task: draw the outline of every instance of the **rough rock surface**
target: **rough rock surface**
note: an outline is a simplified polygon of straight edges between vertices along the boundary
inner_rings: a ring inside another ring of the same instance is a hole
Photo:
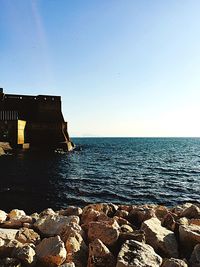
[[[36,261],[36,254],[34,248],[35,248],[34,245],[25,244],[24,246],[16,248],[13,253],[13,257],[14,256],[23,262],[24,265],[33,265]]]
[[[7,215],[7,213],[1,210],[0,211],[0,223],[4,223],[2,222],[6,221]]]
[[[180,243],[183,250],[183,251],[189,255],[192,251],[195,245],[199,243],[200,243],[200,227],[199,225],[191,224],[189,225],[180,225],[179,227],[179,231]]]
[[[25,212],[22,210],[14,209],[11,211],[10,212],[8,215],[9,218],[12,219],[18,219],[22,217],[22,216],[26,216]]]
[[[113,221],[101,222],[93,222],[89,223],[88,237],[90,241],[94,241],[95,239],[99,239],[106,245],[113,245],[118,240],[119,234],[119,226],[114,219]]]
[[[15,239],[16,235],[18,232],[18,230],[14,229],[8,229],[0,228],[0,238],[4,239],[5,240],[11,240]]]
[[[67,262],[74,262],[75,266],[78,267],[82,267],[86,266],[88,253],[88,248],[85,243],[81,235],[77,233],[68,237],[68,238],[66,241],[65,245],[67,253],[66,263]]]
[[[195,246],[189,261],[190,266],[195,267],[200,267],[200,244],[198,244]]]
[[[192,205],[182,211],[180,216],[183,217],[185,217],[191,219],[191,218],[200,219],[200,208],[197,206],[193,204]]]
[[[158,255],[157,255],[152,247],[146,244],[131,240],[125,242],[120,251],[117,258],[117,263],[116,267],[157,267],[161,266],[162,262],[162,258]]]
[[[65,226],[73,222],[78,224],[79,222],[79,217],[77,216],[72,216],[66,217],[68,216],[54,215],[47,215],[49,216],[45,216],[37,220],[34,224],[35,227],[43,234],[47,236],[54,236],[59,234]]]
[[[36,246],[36,255],[39,260],[39,261],[48,266],[54,265],[58,266],[62,264],[65,261],[66,257],[66,250],[63,241],[62,242],[59,236],[54,236],[56,237],[45,238],[42,240],[40,244]]]
[[[22,243],[32,243],[36,245],[40,242],[40,238],[39,234],[34,231],[34,230],[26,228],[21,228],[17,233],[15,237],[15,239]]]
[[[177,242],[175,236],[173,232],[161,226],[161,221],[156,218],[151,218],[151,219],[144,221],[141,228],[145,233],[145,238],[147,243],[152,246],[155,250],[155,251],[160,252],[161,255],[167,257],[171,257],[178,258],[179,254],[178,253],[178,249]]]
[[[99,267],[97,266],[106,267],[111,267],[115,266],[115,259],[113,255],[105,245],[99,239],[95,239],[89,246],[89,252],[88,263],[87,267]]]
[[[167,259],[163,264],[162,267],[188,267],[188,265],[184,260],[172,258],[171,259]]]

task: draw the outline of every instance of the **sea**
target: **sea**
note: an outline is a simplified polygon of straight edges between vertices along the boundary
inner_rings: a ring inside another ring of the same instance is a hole
[[[46,208],[50,207],[56,210],[72,205],[83,207],[85,205],[96,202],[110,202],[118,204],[143,204],[150,203],[166,205],[170,207],[185,202],[200,202],[200,138],[72,138],[77,148],[74,152],[67,153],[59,150],[55,151],[27,151],[19,150],[10,155],[4,156],[0,158],[0,209],[7,212],[15,208],[22,209],[28,214],[35,212],[39,212]]]

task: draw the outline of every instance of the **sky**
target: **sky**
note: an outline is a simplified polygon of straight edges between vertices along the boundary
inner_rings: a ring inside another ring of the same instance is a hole
[[[200,107],[200,0],[169,0],[165,1],[155,0],[49,0],[0,0],[0,87],[4,88],[4,93],[36,95],[40,94],[61,95],[63,115],[68,122],[70,136],[75,137],[171,137],[200,137],[200,125],[199,121]]]

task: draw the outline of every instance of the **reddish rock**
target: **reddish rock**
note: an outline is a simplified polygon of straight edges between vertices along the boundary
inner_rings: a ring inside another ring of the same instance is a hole
[[[65,261],[67,253],[66,252],[65,246],[63,242],[58,235],[54,237],[46,238],[42,240],[40,244],[36,246],[36,255],[40,262],[46,265],[47,266],[57,266],[61,265]]]
[[[112,220],[114,221],[100,222],[93,222],[89,223],[88,237],[90,241],[94,241],[95,239],[99,239],[106,245],[112,245],[116,243],[118,239],[119,235],[119,226],[116,221]]]
[[[88,250],[88,249],[81,235],[79,234],[76,234],[69,236],[65,243],[67,254],[66,262],[72,262],[74,263],[76,267],[85,267],[87,262]]]

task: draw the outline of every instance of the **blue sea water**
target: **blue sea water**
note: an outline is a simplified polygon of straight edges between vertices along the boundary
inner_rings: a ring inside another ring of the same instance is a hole
[[[45,153],[37,152],[19,151],[11,156],[0,157],[0,209],[8,211],[14,208],[20,208],[30,213],[36,211],[49,207],[56,209],[64,208],[68,205],[78,205],[82,206],[88,203],[95,202],[107,202],[133,204],[152,203],[164,204],[170,206],[187,201],[200,202],[200,138],[74,138],[73,141],[79,149],[73,152],[63,154],[51,152]]]

